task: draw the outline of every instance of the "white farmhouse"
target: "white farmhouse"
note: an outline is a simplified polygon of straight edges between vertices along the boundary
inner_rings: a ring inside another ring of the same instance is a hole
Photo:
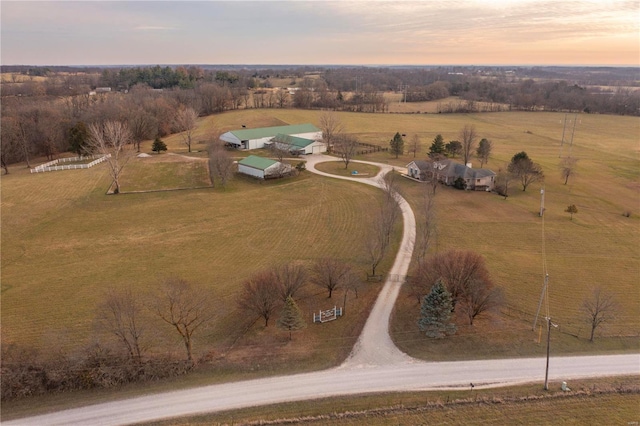
[[[322,140],[322,131],[311,124],[297,124],[299,125],[279,126],[262,128],[233,130],[225,133],[220,136],[220,140],[239,149],[259,149],[264,147],[265,143],[271,142],[274,137],[279,134],[287,135],[317,141]]]
[[[281,163],[277,161],[262,157],[251,155],[239,161],[238,162],[238,172],[262,179],[266,179],[283,175],[291,172],[292,168],[290,164]]]

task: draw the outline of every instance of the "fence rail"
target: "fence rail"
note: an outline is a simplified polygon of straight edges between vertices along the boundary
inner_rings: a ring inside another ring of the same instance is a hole
[[[87,169],[96,165],[102,162],[111,157],[111,153],[106,155],[96,155],[80,157],[74,157],[58,159],[45,163],[34,168],[29,171],[32,173],[37,173],[64,170]],[[53,165],[62,162],[81,161],[87,159],[92,159],[95,158],[95,160],[89,163],[83,164],[78,164],[57,166]]]
[[[320,310],[318,314],[313,313],[313,322],[315,323],[319,322],[322,323],[335,320],[340,316],[342,316],[342,308],[340,307],[334,306],[334,308],[327,310],[323,310],[325,311]]]

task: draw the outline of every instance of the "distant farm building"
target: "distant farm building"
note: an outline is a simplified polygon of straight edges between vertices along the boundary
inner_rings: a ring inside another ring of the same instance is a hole
[[[220,140],[239,149],[245,149],[250,150],[264,148],[265,145],[271,142],[273,138],[280,134],[295,137],[316,141],[322,141],[322,132],[318,128],[311,124],[297,124],[299,125],[279,126],[262,128],[233,130],[225,133],[220,136]]]
[[[238,162],[238,172],[261,179],[266,179],[279,177],[289,173],[292,171],[291,165],[283,163],[277,161],[262,157],[251,155],[239,161]]]
[[[490,191],[494,189],[496,173],[488,169],[473,169],[470,163],[464,165],[448,159],[447,160],[427,161],[415,160],[407,165],[408,176],[424,181],[435,178],[440,182],[445,184],[451,186],[461,177],[464,181],[467,189],[481,191]]]

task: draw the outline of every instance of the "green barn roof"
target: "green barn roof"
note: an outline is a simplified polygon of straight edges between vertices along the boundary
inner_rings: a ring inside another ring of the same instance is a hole
[[[243,165],[250,167],[261,170],[264,170],[273,165],[277,163],[277,161],[266,158],[253,155],[251,155],[241,160],[237,163]]]
[[[276,136],[278,134],[285,134],[287,135],[296,134],[317,132],[321,131],[318,128],[311,124],[297,124],[299,125],[294,125],[270,127],[249,129],[234,130],[230,132],[240,140],[250,140]]]
[[[314,140],[297,137],[293,136],[289,136],[284,134],[279,134],[274,137],[276,142],[280,142],[287,143],[297,148],[304,148],[313,143]]]

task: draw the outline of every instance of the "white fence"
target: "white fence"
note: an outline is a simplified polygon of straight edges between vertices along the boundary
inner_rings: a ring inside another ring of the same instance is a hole
[[[317,314],[313,312],[313,323],[319,322],[323,323],[337,319],[337,317],[342,316],[342,308],[337,308],[335,305],[334,308],[328,310],[322,311],[322,310]]]
[[[106,160],[106,159],[111,157],[111,153],[106,155],[96,155],[65,158],[57,159],[38,166],[30,170],[31,173],[36,173],[63,170],[87,169]],[[54,164],[76,161],[82,161],[88,159],[95,159],[94,161],[83,164],[64,165],[58,166]]]

